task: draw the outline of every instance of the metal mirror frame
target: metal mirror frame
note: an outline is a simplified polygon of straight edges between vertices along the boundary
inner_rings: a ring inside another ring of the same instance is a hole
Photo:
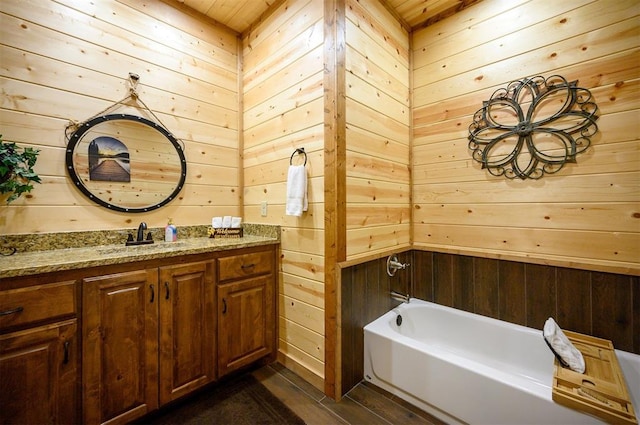
[[[186,178],[186,159],[182,147],[177,139],[165,128],[161,125],[143,117],[127,114],[110,114],[96,117],[84,122],[78,129],[74,131],[69,140],[66,151],[66,166],[70,177],[78,189],[92,201],[111,210],[122,212],[135,213],[139,213],[151,211],[159,208],[165,205],[174,199],[183,188]],[[159,132],[173,145],[179,157],[181,168],[180,179],[173,192],[166,198],[157,204],[141,208],[129,208],[120,206],[107,202],[93,194],[84,184],[76,172],[73,162],[73,157],[75,148],[85,134],[93,127],[101,123],[116,120],[123,120],[132,121],[144,124]]]

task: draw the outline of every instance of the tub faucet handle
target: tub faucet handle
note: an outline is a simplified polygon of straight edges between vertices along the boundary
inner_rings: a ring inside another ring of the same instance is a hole
[[[399,262],[396,255],[392,255],[388,257],[387,262],[387,274],[390,276],[394,276],[397,270],[403,270],[410,266],[410,264],[408,263],[403,263]]]

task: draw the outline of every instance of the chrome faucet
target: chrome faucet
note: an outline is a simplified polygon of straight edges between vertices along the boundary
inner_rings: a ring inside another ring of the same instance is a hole
[[[403,270],[410,266],[410,264],[408,263],[400,263],[398,260],[396,255],[392,255],[388,257],[387,262],[387,274],[390,276],[394,276],[397,270]]]
[[[395,300],[400,301],[407,303],[410,303],[410,295],[408,294],[403,294],[399,292],[392,290],[390,292],[391,298]]]

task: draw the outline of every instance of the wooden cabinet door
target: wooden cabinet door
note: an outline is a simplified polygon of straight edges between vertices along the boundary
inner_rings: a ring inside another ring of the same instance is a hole
[[[151,411],[158,407],[158,383],[157,368],[158,342],[158,309],[159,293],[157,268],[83,279],[83,390],[84,424],[107,423],[126,423]]]
[[[218,286],[218,324],[219,328],[218,349],[218,359],[219,377],[272,353],[274,334],[273,303],[273,279],[272,274],[226,284]]]
[[[0,424],[41,424],[78,423],[77,382],[78,372],[78,344],[76,319],[64,321],[12,333],[0,335]]]
[[[214,297],[215,261],[208,261],[182,265],[168,266],[160,269],[160,283],[162,287],[160,297],[160,403],[163,404],[182,396],[215,379],[215,330]]]

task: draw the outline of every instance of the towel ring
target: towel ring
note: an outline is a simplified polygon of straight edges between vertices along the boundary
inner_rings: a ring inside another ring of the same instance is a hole
[[[292,162],[294,155],[299,154],[305,155],[304,156],[304,164],[302,165],[306,166],[307,160],[307,155],[304,149],[305,148],[297,148],[292,154],[290,158],[290,165],[292,165]]]

